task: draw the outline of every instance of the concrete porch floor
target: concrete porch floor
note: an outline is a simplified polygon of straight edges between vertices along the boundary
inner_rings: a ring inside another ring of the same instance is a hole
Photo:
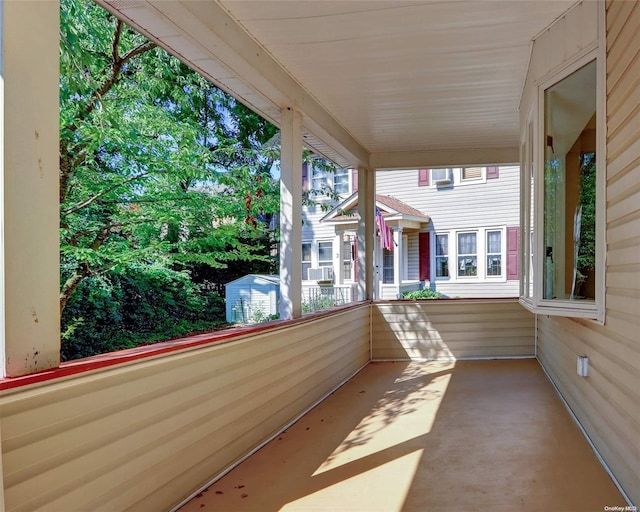
[[[536,360],[506,360],[447,363],[373,363],[277,438],[179,510],[183,512],[208,511],[226,512],[325,511],[338,512],[519,511],[597,512],[626,503],[565,408]]]

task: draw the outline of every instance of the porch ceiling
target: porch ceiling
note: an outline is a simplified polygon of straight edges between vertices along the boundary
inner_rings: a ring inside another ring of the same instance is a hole
[[[571,6],[575,0],[537,1],[432,0],[426,1],[290,1],[264,0],[164,1],[97,0],[101,4],[157,42],[267,118],[279,125],[281,107],[299,108],[304,114],[305,143],[341,165],[362,165],[380,168],[502,163],[518,161],[518,105],[529,56],[531,40]]]

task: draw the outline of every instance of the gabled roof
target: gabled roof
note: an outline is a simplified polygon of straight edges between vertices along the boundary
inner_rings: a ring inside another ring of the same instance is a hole
[[[250,283],[271,284],[280,285],[280,280],[279,275],[268,275],[252,274],[248,274],[235,280],[229,282],[224,285],[228,286],[235,283],[243,282]]]
[[[427,223],[430,220],[428,216],[404,202],[391,196],[376,194],[376,206],[386,220],[410,220]],[[324,216],[319,221],[336,224],[357,222],[360,218],[356,210],[358,205],[358,193],[356,192],[337,205]]]

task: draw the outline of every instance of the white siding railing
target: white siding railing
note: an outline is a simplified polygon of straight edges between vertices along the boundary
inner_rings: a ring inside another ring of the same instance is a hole
[[[377,360],[424,360],[474,358],[526,357],[534,357],[534,316],[520,305],[516,299],[466,300],[435,300],[376,302],[372,307],[372,359]]]
[[[6,511],[64,511],[167,510],[200,489],[205,483],[239,461],[357,372],[369,359],[369,305],[362,305],[281,327],[239,337],[229,342],[216,343],[4,392],[0,400]]]

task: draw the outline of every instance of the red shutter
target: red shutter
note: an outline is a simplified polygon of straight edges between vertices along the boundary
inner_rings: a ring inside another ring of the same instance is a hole
[[[519,231],[520,231],[518,226],[514,226],[510,227],[507,227],[507,280],[517,280],[519,277]]]
[[[418,186],[428,186],[429,184],[429,169],[421,169],[419,170],[418,181]]]
[[[308,191],[309,189],[309,178],[308,165],[305,161],[302,165],[302,190],[304,191]]]
[[[487,179],[492,179],[499,178],[499,167],[495,166],[489,166],[491,167],[487,167],[486,174]]]
[[[419,280],[424,281],[430,280],[430,233],[419,233]]]
[[[356,192],[358,189],[358,169],[353,169],[351,170],[352,174],[352,193]]]

